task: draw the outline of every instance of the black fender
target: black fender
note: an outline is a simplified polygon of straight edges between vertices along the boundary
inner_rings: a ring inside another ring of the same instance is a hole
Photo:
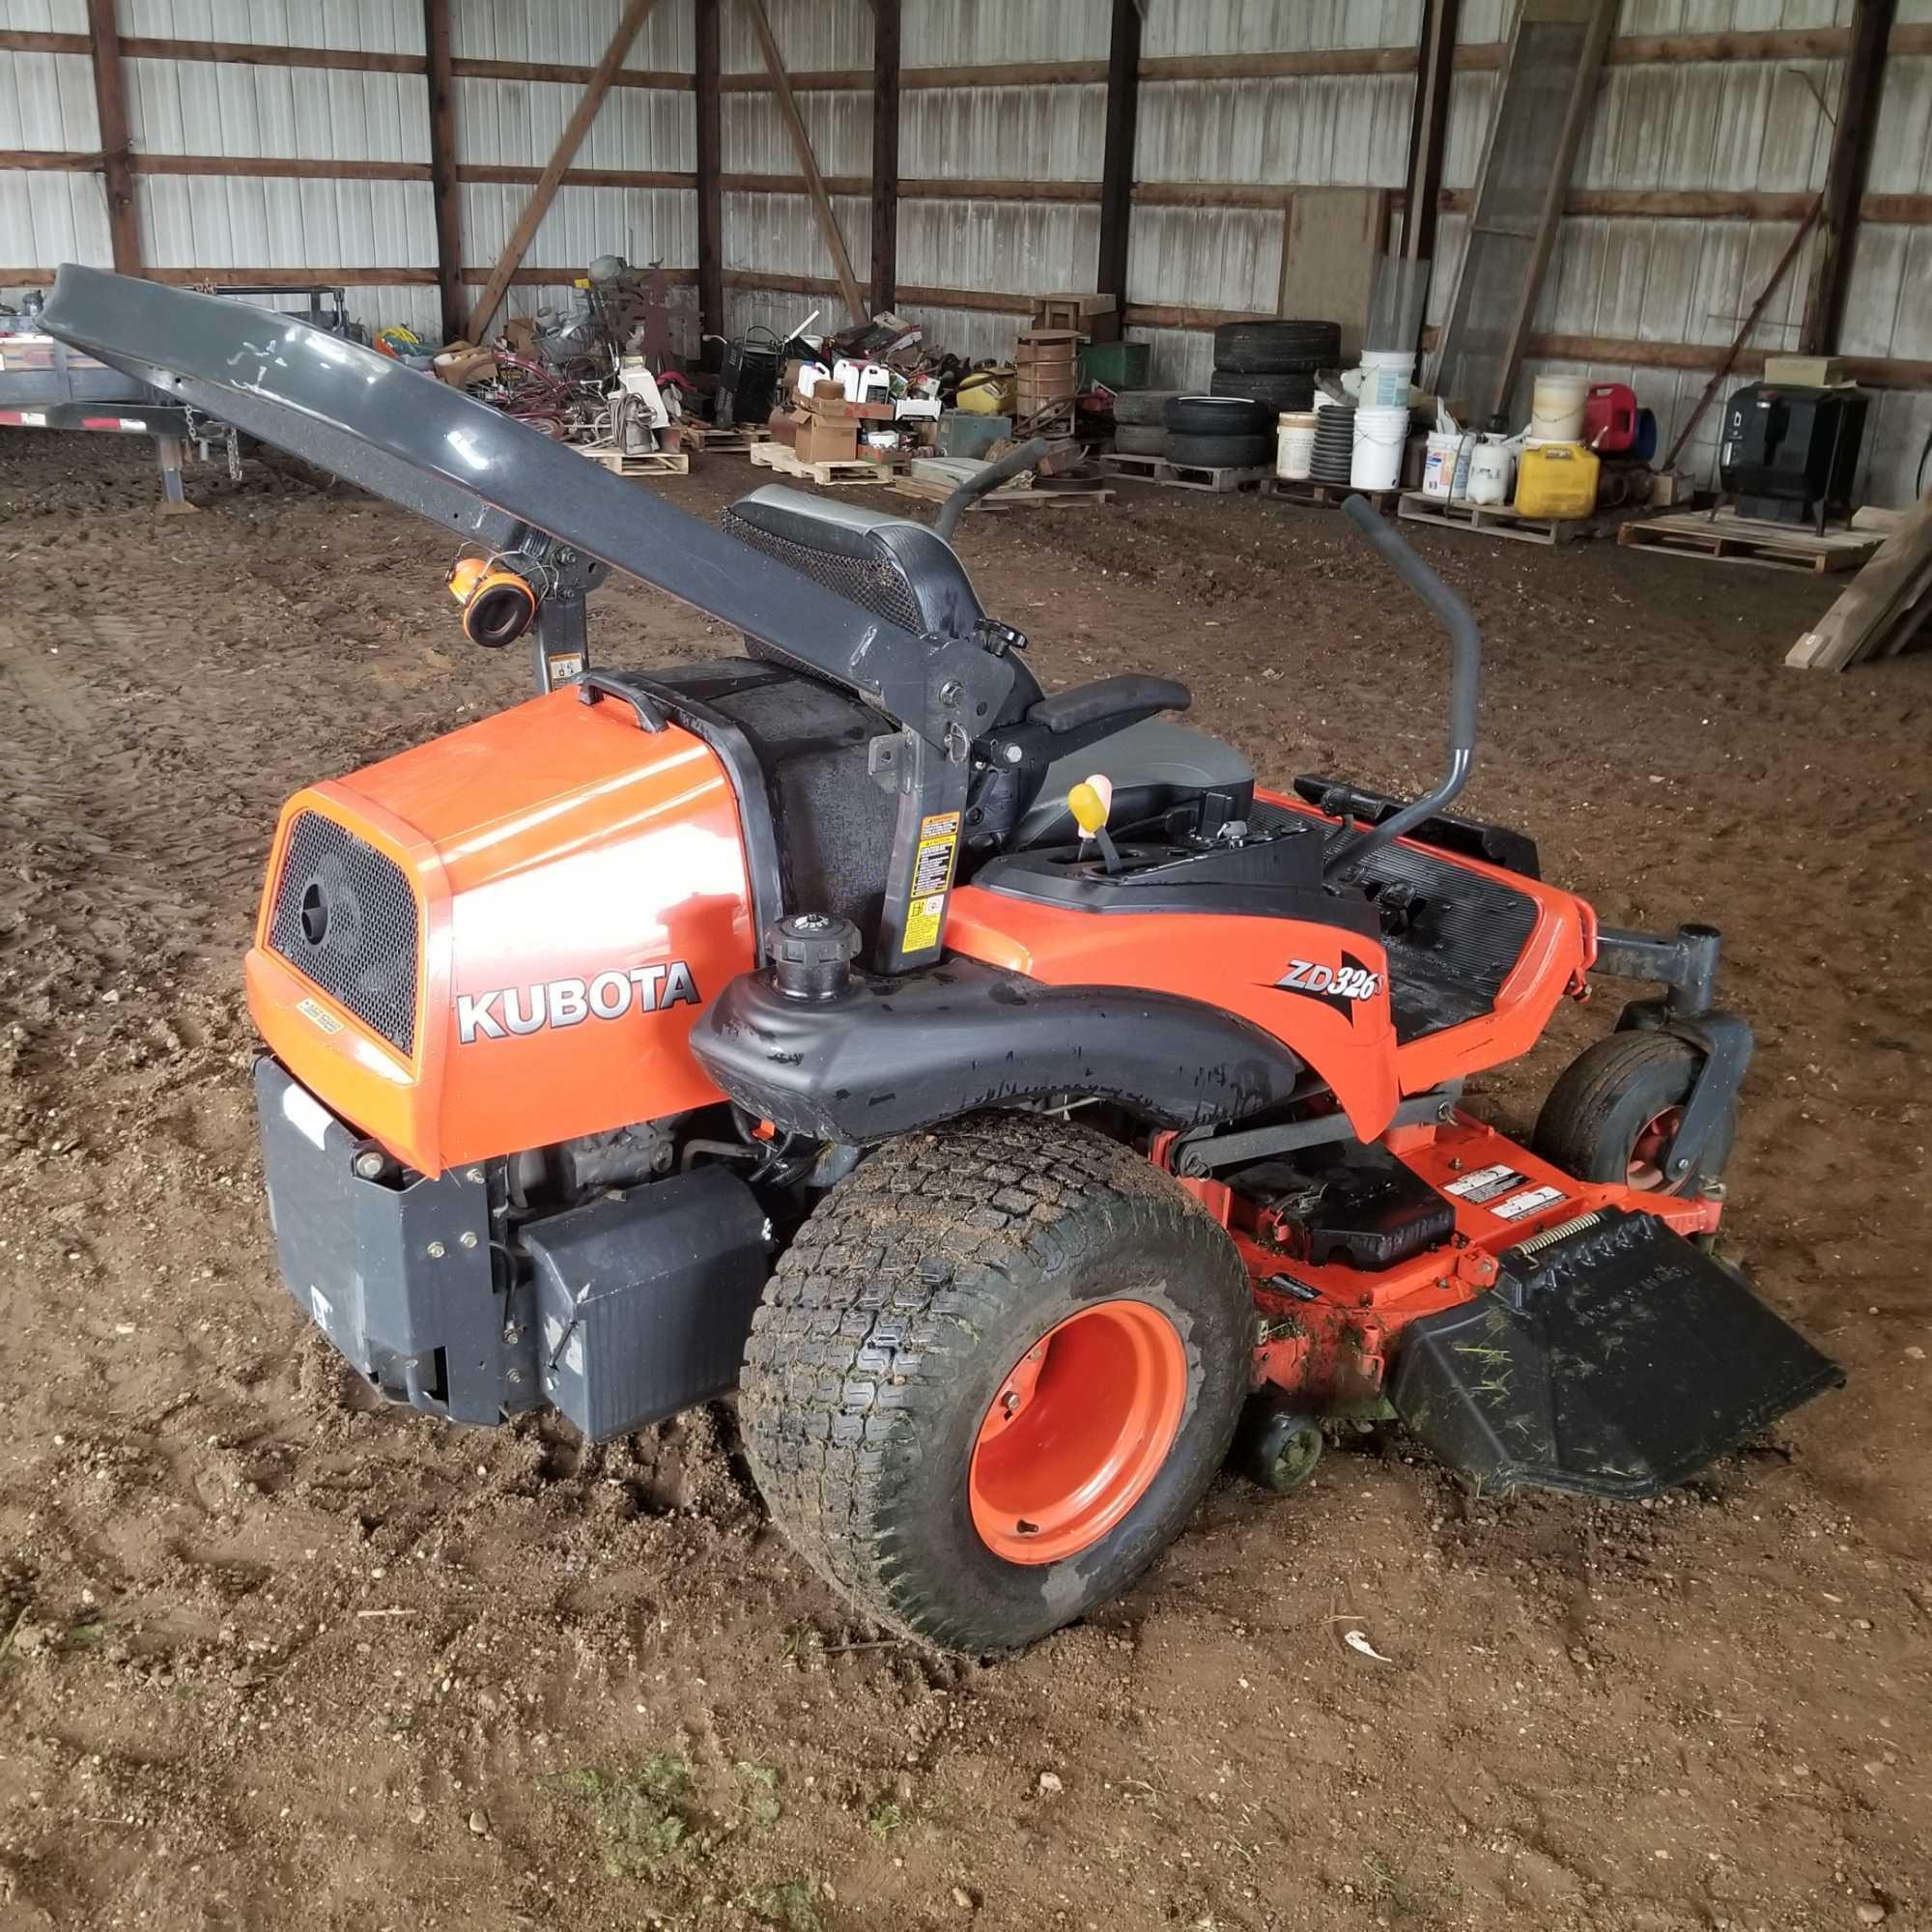
[[[1179,1128],[1224,1123],[1289,1101],[1304,1067],[1296,1056],[1251,1023],[1214,1008],[1173,995],[1104,986],[1052,986],[977,962],[951,957],[923,971],[885,980],[855,976],[842,993],[818,1001],[781,994],[768,972],[743,974],[730,981],[695,1025],[689,1042],[699,1064],[729,1098],[755,1116],[810,1138],[864,1145],[989,1108],[1064,1094],[1115,1101],[1161,1125]]]

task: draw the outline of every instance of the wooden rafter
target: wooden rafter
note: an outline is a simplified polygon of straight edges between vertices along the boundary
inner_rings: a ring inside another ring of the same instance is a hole
[[[553,201],[557,188],[609,93],[613,80],[652,8],[655,0],[627,0],[624,13],[606,51],[561,134],[554,152],[484,287],[484,292],[470,315],[468,336],[470,341],[482,342],[509,285]]]
[[[1107,69],[1096,292],[1113,295],[1119,307],[1126,301],[1141,61],[1141,0],[1114,0]]]
[[[1888,43],[1893,24],[1896,0],[1855,0],[1850,48],[1845,65],[1823,197],[1819,235],[1808,279],[1799,339],[1800,354],[1828,354],[1837,343],[1844,308],[1859,203],[1868,171],[1884,76]]]
[[[901,0],[873,0],[874,45],[871,202],[871,283],[874,313],[892,308],[895,298],[899,148]]]
[[[696,0],[695,38],[697,280],[700,333],[706,338],[723,338],[725,331],[723,270],[722,137],[720,15],[723,0]],[[718,342],[708,339],[701,344],[708,366],[718,366]]]
[[[855,323],[866,319],[866,300],[859,284],[788,76],[762,0],[744,0],[760,44],[769,78],[799,160],[822,236],[834,265],[841,295]]]
[[[113,268],[122,274],[138,274],[143,267],[139,214],[133,197],[133,181],[121,46],[115,0],[89,0],[89,38],[100,146],[99,164],[106,196]]]
[[[1405,260],[1421,261],[1434,259],[1453,76],[1453,65],[1461,14],[1461,0],[1426,0],[1417,55],[1417,79],[1410,129],[1402,252]]]
[[[424,0],[428,123],[432,198],[436,233],[440,318],[445,340],[460,334],[464,325],[461,199],[458,193],[450,0]]]

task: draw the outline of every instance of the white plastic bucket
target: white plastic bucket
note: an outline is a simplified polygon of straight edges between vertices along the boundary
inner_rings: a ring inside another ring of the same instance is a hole
[[[1417,357],[1412,354],[1398,352],[1365,352],[1361,356],[1358,403],[1362,410],[1375,410],[1399,407],[1406,409]]]
[[[1513,454],[1507,442],[1499,439],[1483,440],[1469,451],[1465,490],[1467,500],[1477,505],[1501,505],[1509,500],[1514,466]]]
[[[1350,479],[1350,487],[1371,490],[1391,490],[1399,485],[1403,454],[1408,431],[1408,412],[1406,404],[1402,407],[1358,408],[1355,415],[1353,446]]]
[[[1423,493],[1428,497],[1445,499],[1463,497],[1468,489],[1470,454],[1474,439],[1467,433],[1434,431],[1428,435],[1423,479]]]
[[[1530,436],[1545,441],[1575,441],[1580,439],[1584,426],[1589,386],[1586,379],[1561,376],[1539,376],[1533,385]]]
[[[1311,473],[1317,423],[1315,412],[1282,412],[1278,417],[1276,472],[1279,477],[1290,480],[1306,480]]]

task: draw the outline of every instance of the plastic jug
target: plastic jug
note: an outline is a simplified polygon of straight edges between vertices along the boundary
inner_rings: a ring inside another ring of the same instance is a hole
[[[1577,520],[1590,516],[1595,509],[1600,465],[1597,457],[1578,443],[1531,441],[1525,445],[1519,464],[1515,510],[1524,518],[1554,521]]]
[[[1638,406],[1634,390],[1627,384],[1612,383],[1592,385],[1588,392],[1582,440],[1598,453],[1616,454],[1630,450],[1636,439],[1638,427]]]

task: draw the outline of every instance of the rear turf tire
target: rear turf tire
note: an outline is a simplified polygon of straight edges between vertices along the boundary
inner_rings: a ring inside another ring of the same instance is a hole
[[[829,1194],[804,1224],[768,1286],[747,1348],[739,1411],[747,1453],[774,1519],[815,1568],[867,1615],[938,1644],[976,1655],[1017,1648],[1123,1592],[1180,1530],[1225,1459],[1249,1383],[1255,1321],[1244,1270],[1229,1237],[1172,1179],[1105,1136],[1042,1116],[994,1113],[887,1144]],[[1077,1320],[1126,1302],[1174,1342],[1177,1422],[1137,1500],[1087,1546],[1055,1561],[1008,1561],[976,1526],[973,1467],[989,1413],[1034,1348]]]
[[[1674,1182],[1638,1178],[1647,1164],[1637,1158],[1649,1127],[1688,1100],[1703,1062],[1696,1048],[1672,1034],[1632,1029],[1597,1041],[1575,1060],[1552,1087],[1539,1117],[1531,1143],[1534,1151],[1578,1180],[1640,1185],[1651,1191],[1689,1195],[1721,1175],[1731,1152],[1738,1124],[1735,1102],[1716,1122],[1694,1169]]]

